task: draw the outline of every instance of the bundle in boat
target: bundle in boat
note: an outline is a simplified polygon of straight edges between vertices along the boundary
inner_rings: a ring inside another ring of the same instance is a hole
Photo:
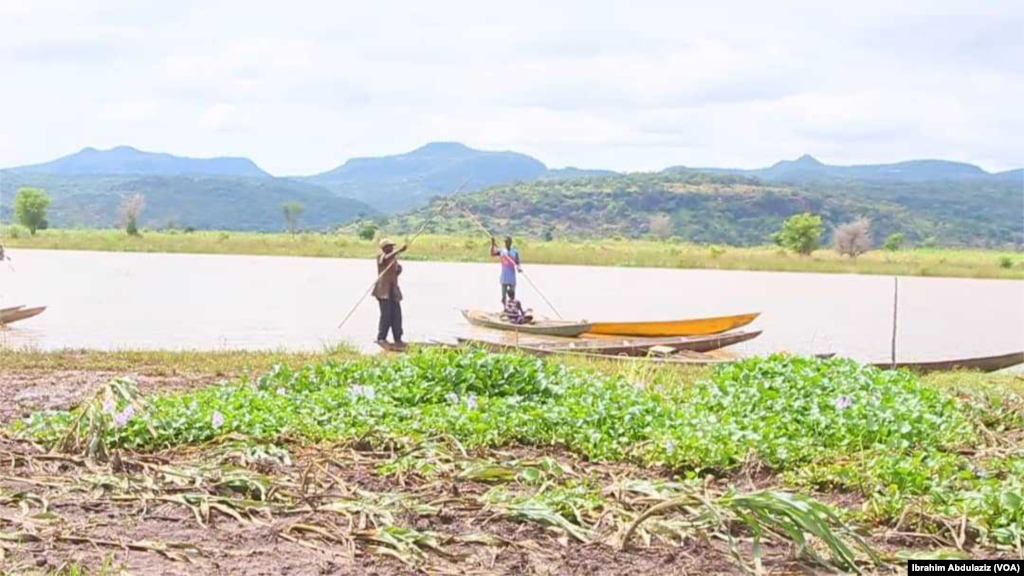
[[[591,324],[586,322],[539,319],[523,324],[516,324],[503,319],[500,314],[485,312],[477,310],[462,310],[462,314],[470,324],[486,328],[528,334],[567,337],[577,337],[591,330]]]
[[[17,306],[0,309],[0,325],[7,325],[22,320],[36,316],[46,310],[45,306],[29,308],[22,306]]]

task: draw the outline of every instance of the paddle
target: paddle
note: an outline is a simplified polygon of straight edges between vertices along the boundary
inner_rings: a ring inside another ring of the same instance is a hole
[[[454,198],[462,191],[465,186],[471,179],[467,177],[451,196],[441,203],[436,211],[431,216],[417,231],[413,236],[404,243],[406,248],[412,244],[416,239],[438,215],[454,202]],[[397,254],[392,260],[378,276],[376,280],[371,284],[338,326],[338,330],[343,327],[366,298],[370,294],[377,283],[390,269],[397,261]]]
[[[559,319],[563,319],[561,315],[550,301],[536,285],[524,270],[520,266],[520,271],[531,286],[541,297],[545,302],[554,312]],[[471,220],[478,225],[483,232],[490,238],[494,238],[483,224],[477,218],[473,213],[463,206],[462,209]]]

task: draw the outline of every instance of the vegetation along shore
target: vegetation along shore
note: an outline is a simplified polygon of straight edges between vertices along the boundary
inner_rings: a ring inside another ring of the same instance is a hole
[[[239,575],[253,558],[242,551],[258,540],[260,559],[282,570],[310,566],[343,571],[358,566],[383,574],[464,570],[581,574],[836,570],[867,573],[897,573],[907,557],[1019,557],[1024,539],[1023,380],[1013,374],[942,373],[925,377],[864,367],[848,360],[775,356],[746,359],[727,366],[692,368],[490,354],[474,350],[423,349],[401,356],[365,357],[340,348],[316,353],[252,352],[41,351],[5,349],[0,353],[0,439],[7,467],[0,481],[0,504],[22,510],[3,525],[5,562],[18,573],[72,573],[84,569],[150,573],[192,569]],[[100,514],[107,522],[82,524]],[[345,545],[348,556],[330,550]]]
[[[1024,279],[1024,254],[1011,250],[952,248],[908,248],[871,250],[854,258],[841,255],[832,248],[819,249],[806,256],[778,246],[739,247],[689,244],[672,240],[637,239],[547,240],[540,238],[517,238],[516,242],[523,254],[524,264],[562,264],[612,266],[871,274],[948,277]],[[142,230],[139,235],[128,235],[121,229],[40,229],[34,236],[18,226],[5,226],[0,233],[6,248],[86,250],[130,252],[267,255],[348,258],[371,258],[378,252],[373,232],[362,237],[357,233],[264,233],[225,231]],[[476,262],[492,261],[488,252],[489,240],[478,234],[425,234],[419,237],[414,248],[405,257],[409,260]]]

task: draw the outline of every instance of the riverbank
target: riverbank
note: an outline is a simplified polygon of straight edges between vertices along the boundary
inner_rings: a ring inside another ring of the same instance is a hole
[[[875,250],[854,259],[841,256],[831,250],[819,250],[807,257],[784,252],[775,247],[753,247],[703,246],[671,242],[608,239],[583,241],[521,239],[516,242],[526,263],[637,267],[836,273],[942,277],[1024,279],[1024,253],[1000,250],[919,248],[896,251]],[[12,227],[4,227],[0,232],[5,247],[16,250],[12,255],[15,260],[17,248],[201,254],[230,254],[351,258],[372,258],[377,252],[376,243],[353,236],[327,233],[273,234],[220,231],[145,231],[141,237],[132,237],[119,230],[71,229],[42,230],[32,237],[23,230],[12,233]],[[477,236],[422,235],[406,255],[409,260],[476,262],[490,261],[487,241]]]
[[[721,369],[575,361],[440,350],[371,358],[336,349],[313,355],[266,352],[49,352],[0,350],[0,405],[19,407],[0,424],[0,445],[10,466],[0,483],[0,505],[21,508],[6,520],[4,550],[8,567],[20,573],[50,574],[69,569],[156,574],[190,569],[236,575],[268,571],[399,574],[413,572],[554,572],[567,574],[672,573],[732,573],[760,566],[771,572],[803,573],[822,569],[892,574],[911,556],[1013,558],[1020,555],[1022,511],[1013,504],[1023,494],[1021,387],[1014,376],[949,373],[920,378],[859,367],[846,361],[772,356]],[[117,376],[132,376],[141,388],[107,382]],[[73,370],[92,379],[84,384],[60,375]]]

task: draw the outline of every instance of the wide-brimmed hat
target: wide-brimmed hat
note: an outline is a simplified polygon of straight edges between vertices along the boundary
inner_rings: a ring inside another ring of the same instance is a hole
[[[382,239],[379,243],[379,246],[382,248],[386,246],[394,246],[395,244],[391,239],[385,238],[386,239]]]

